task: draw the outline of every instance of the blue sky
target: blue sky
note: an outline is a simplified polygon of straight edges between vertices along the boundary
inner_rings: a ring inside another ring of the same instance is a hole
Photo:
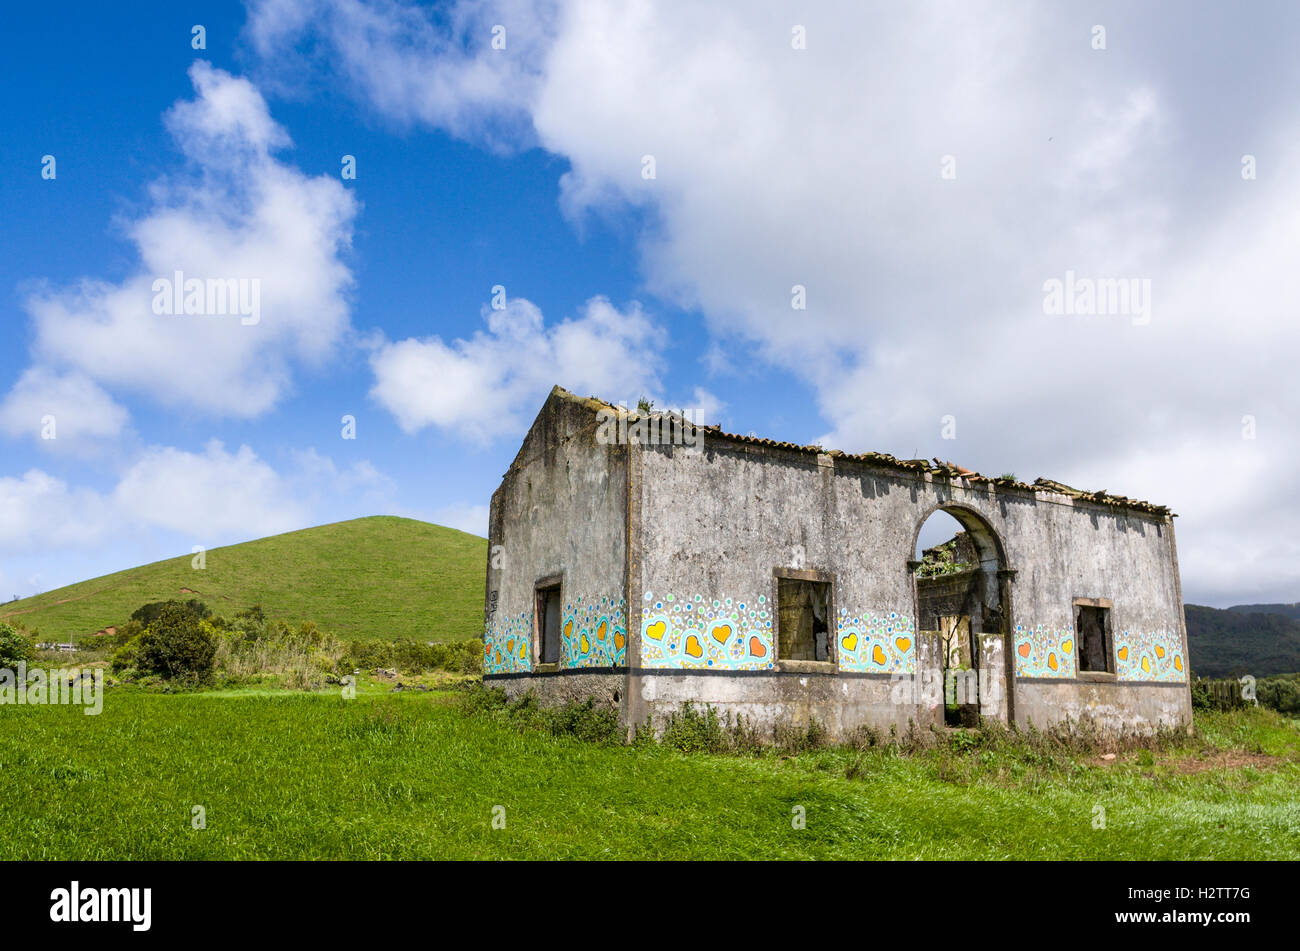
[[[728,429],[844,448],[946,458],[983,471],[1048,477],[1170,504],[1176,511],[1186,596],[1197,601],[1295,600],[1300,519],[1285,488],[1300,466],[1293,385],[1298,122],[1294,108],[1296,12],[1281,3],[1238,12],[1179,4],[1084,6],[820,3],[795,16],[784,4],[581,4],[549,0],[472,0],[428,6],[388,0],[253,0],[191,8],[145,4],[12,10],[0,43],[4,106],[0,312],[9,345],[0,350],[0,596],[25,595],[158,558],[363,514],[398,513],[485,533],[486,503],[552,382],[609,399],[692,407]],[[261,281],[262,311],[256,327],[232,317],[159,317],[142,290],[172,272]],[[1053,315],[1044,306],[1044,283],[1068,275],[1150,282],[1149,313]],[[807,287],[808,309],[791,308],[793,285]],[[342,156],[356,156],[356,180],[340,177]],[[494,285],[505,287],[507,310],[490,310]],[[356,417],[357,439],[340,438],[344,414]],[[206,28],[206,49],[191,48],[193,25]],[[41,439],[44,416],[55,416],[57,438]],[[42,178],[43,155],[55,156],[56,178]]]

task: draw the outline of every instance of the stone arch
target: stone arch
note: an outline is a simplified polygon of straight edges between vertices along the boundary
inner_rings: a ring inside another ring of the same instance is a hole
[[[907,564],[912,583],[914,616],[919,638],[926,632],[935,632],[936,663],[946,672],[951,661],[964,670],[968,664],[980,683],[989,683],[988,676],[995,670],[982,671],[981,654],[991,649],[990,660],[997,657],[995,682],[1001,682],[1001,692],[1012,682],[1011,653],[1014,644],[1011,593],[1012,571],[1001,536],[981,511],[966,503],[944,500],[926,508],[915,523]],[[977,563],[976,567],[942,579],[926,580],[917,577],[916,549],[924,524],[940,510],[953,518],[969,537]],[[1012,708],[1012,698],[1008,695],[1004,704],[991,706],[982,686],[980,699],[969,706],[968,714],[992,715],[1006,723]],[[969,661],[952,661],[949,651],[953,643],[951,627],[965,631],[958,640],[966,644],[957,653],[964,652]],[[962,714],[958,721],[967,725],[975,721]],[[995,644],[986,643],[989,635],[995,635]],[[964,625],[956,622],[965,617]]]

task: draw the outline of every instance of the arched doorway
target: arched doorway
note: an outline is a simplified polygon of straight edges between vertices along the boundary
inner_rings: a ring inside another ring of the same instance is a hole
[[[982,515],[962,505],[946,503],[933,507],[917,526],[909,568],[913,576],[917,631],[937,634],[944,687],[944,723],[953,726],[977,726],[981,715],[1010,719],[1010,695],[1003,704],[991,694],[1012,682],[1009,672],[1011,617],[1009,581],[1011,576],[1002,542]],[[981,669],[992,663],[1001,669]]]

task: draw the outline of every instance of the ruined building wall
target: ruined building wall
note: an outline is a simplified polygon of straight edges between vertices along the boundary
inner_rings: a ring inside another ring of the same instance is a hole
[[[642,453],[642,598],[634,624],[641,668],[679,671],[782,671],[774,661],[774,567],[825,571],[834,581],[835,627],[831,654],[836,673],[866,677],[919,671],[914,580],[910,566],[919,525],[940,505],[978,514],[1002,543],[1008,576],[1011,673],[1017,689],[1011,701],[1017,723],[1045,726],[1063,719],[1173,723],[1190,721],[1182,615],[1170,520],[1036,492],[989,488],[876,469],[844,458],[746,445],[708,435],[701,451],[648,446]],[[1108,677],[1075,670],[1074,598],[1104,599],[1111,604],[1115,671]],[[671,694],[698,692],[699,686],[678,684]],[[919,705],[909,712],[922,722],[930,713]],[[727,692],[746,698],[756,693],[730,686]],[[910,711],[893,710],[893,723]]]
[[[484,671],[490,675],[532,671],[539,659],[534,656],[535,583],[541,578],[561,576],[561,633],[559,669],[623,667],[627,658],[626,554],[627,448],[597,442],[595,412],[581,403],[553,397],[538,418],[492,501],[490,511]]]
[[[1190,723],[1185,639],[1171,518],[1032,490],[892,469],[838,456],[745,442],[708,432],[699,446],[605,444],[596,438],[599,403],[552,395],[492,502],[489,542],[502,563],[489,569],[485,672],[554,699],[594,693],[615,700],[626,723],[662,720],[687,701],[712,704],[764,727],[816,718],[840,735],[865,724],[884,730],[942,722],[942,706],[906,685],[940,668],[938,639],[917,630],[917,591],[912,565],[919,526],[939,507],[992,532],[1000,548],[982,547],[982,598],[1001,598],[1003,633],[980,638],[981,668],[998,670],[1013,688],[1003,698],[980,697],[984,713],[1044,728],[1062,720],[1090,719],[1111,730]],[[789,578],[833,583],[826,661],[778,661],[775,641],[777,569]],[[563,575],[564,638],[558,671],[531,677],[534,592],[538,578]],[[1081,673],[1076,666],[1075,598],[1106,604],[1110,614],[1114,672]]]

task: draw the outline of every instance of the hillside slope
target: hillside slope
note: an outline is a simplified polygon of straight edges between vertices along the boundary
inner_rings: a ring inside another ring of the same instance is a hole
[[[486,539],[452,529],[410,519],[382,516],[330,524],[207,551],[205,570],[192,569],[190,554],[97,578],[0,606],[0,620],[16,620],[52,639],[77,639],[126,620],[142,603],[158,600],[200,598],[217,614],[227,614],[260,603],[268,617],[279,617],[294,623],[312,619],[323,629],[345,637],[449,641],[482,636]]]
[[[1242,613],[1275,614],[1296,620],[1300,620],[1300,603],[1285,604],[1281,603],[1266,603],[1264,604],[1248,604],[1232,606],[1226,610]]]
[[[1248,673],[1259,677],[1300,671],[1300,622],[1275,613],[1247,613],[1234,609],[1224,610],[1190,604],[1185,606],[1191,671],[1195,676],[1218,677]]]

